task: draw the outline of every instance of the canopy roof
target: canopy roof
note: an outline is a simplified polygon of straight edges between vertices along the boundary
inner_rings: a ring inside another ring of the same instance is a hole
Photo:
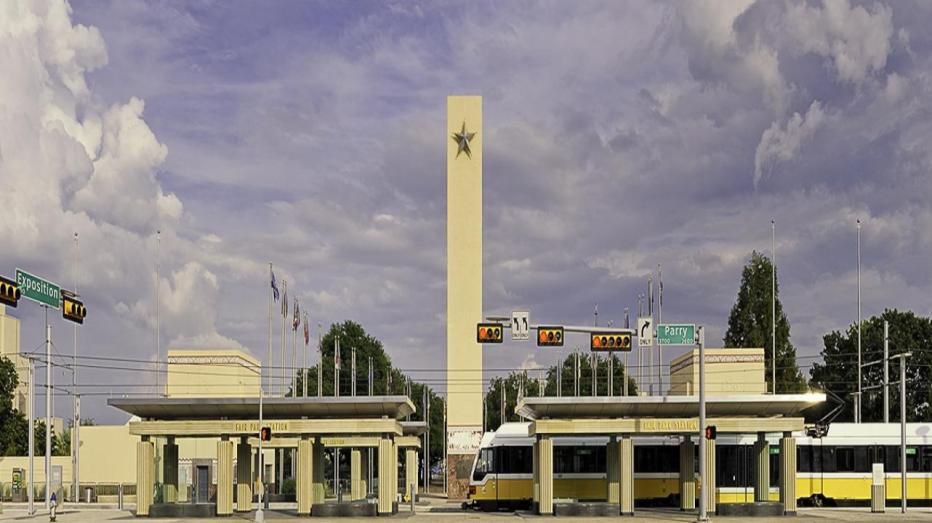
[[[611,397],[526,397],[516,406],[516,413],[529,419],[632,418],[681,418],[698,416],[698,396],[633,396]],[[798,416],[802,410],[825,401],[825,393],[802,394],[719,395],[706,397],[706,414],[710,417],[788,417]]]
[[[290,419],[383,418],[397,420],[415,412],[415,406],[407,396],[391,396],[319,397],[304,397],[266,398],[262,400],[263,420]],[[222,419],[233,420],[242,419],[255,420],[259,416],[259,397],[233,398],[109,398],[107,404],[143,419],[156,420],[189,420]]]

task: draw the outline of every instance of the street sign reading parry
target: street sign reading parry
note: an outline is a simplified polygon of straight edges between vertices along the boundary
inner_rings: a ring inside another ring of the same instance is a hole
[[[55,309],[59,309],[61,302],[61,289],[57,284],[44,280],[27,272],[17,268],[15,272],[15,276],[16,282],[22,294],[22,297],[27,298],[41,304],[46,305]]]
[[[657,328],[657,340],[660,345],[696,345],[696,328],[695,324],[659,324]]]

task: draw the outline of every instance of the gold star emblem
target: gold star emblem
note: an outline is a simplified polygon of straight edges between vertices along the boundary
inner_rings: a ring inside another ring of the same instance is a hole
[[[465,121],[464,121],[460,132],[452,134],[452,139],[457,143],[458,149],[456,156],[457,159],[460,154],[465,152],[468,158],[471,158],[470,142],[477,133],[473,132],[467,132],[465,128]]]

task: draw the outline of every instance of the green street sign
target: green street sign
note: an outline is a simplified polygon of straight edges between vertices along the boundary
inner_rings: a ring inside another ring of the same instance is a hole
[[[659,324],[657,328],[657,339],[659,344],[664,345],[696,345],[696,328],[695,324]]]
[[[21,292],[22,297],[29,299],[41,304],[46,305],[55,309],[59,309],[61,302],[61,288],[56,284],[42,279],[29,273],[17,268],[15,274],[15,280]]]

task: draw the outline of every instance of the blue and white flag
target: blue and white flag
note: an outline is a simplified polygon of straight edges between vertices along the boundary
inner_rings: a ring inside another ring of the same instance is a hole
[[[283,297],[281,307],[281,313],[283,317],[287,317],[288,311],[288,305],[287,284],[287,280],[283,280]]]
[[[280,297],[279,289],[278,289],[274,273],[270,266],[271,282],[271,287],[273,294],[274,301],[278,301]]]

